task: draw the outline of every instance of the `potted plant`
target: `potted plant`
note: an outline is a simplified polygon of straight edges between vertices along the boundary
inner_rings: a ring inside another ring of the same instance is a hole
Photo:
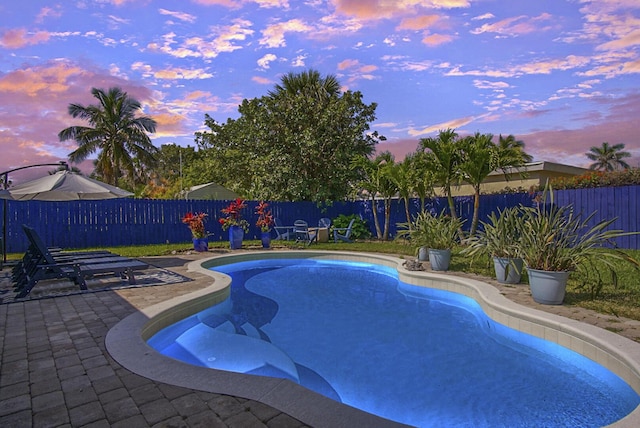
[[[261,230],[261,239],[263,248],[270,248],[270,242],[271,238],[270,234],[271,228],[274,224],[274,219],[271,210],[267,210],[269,204],[261,200],[255,211],[258,217],[256,224]]]
[[[223,230],[229,230],[229,240],[231,249],[240,249],[242,246],[242,241],[245,233],[248,229],[248,222],[242,218],[242,210],[247,207],[245,201],[239,198],[230,203],[228,207],[222,209],[221,212],[226,216],[219,219],[219,221]]]
[[[197,213],[187,212],[181,221],[186,224],[189,228],[191,230],[194,250],[200,252],[208,251],[208,240],[207,233],[204,226],[204,221],[207,216],[207,214],[201,212]]]
[[[488,256],[493,259],[496,278],[500,283],[515,284],[520,282],[523,269],[523,260],[519,257],[518,248],[522,226],[522,216],[518,207],[510,207],[503,210],[498,209],[498,214],[492,212],[488,217],[488,222],[481,221],[481,228],[467,241],[468,246],[463,249],[463,253],[472,257],[481,256]]]
[[[615,281],[615,271],[614,260],[624,260],[638,266],[638,262],[620,250],[602,251],[605,244],[613,244],[612,239],[640,232],[626,232],[609,228],[617,218],[600,221],[593,226],[590,225],[595,212],[583,219],[580,214],[575,214],[572,205],[560,207],[554,204],[553,192],[551,188],[546,188],[534,207],[520,207],[523,216],[522,223],[522,233],[518,248],[519,255],[523,259],[527,269],[532,296],[537,303],[561,305],[565,295],[568,278],[571,272],[585,268],[585,274],[589,275],[589,270],[595,271],[598,277],[597,281],[602,282],[599,269],[592,269],[595,261],[602,263],[609,271]]]
[[[449,266],[451,255],[451,250],[456,244],[458,240],[458,231],[464,222],[459,219],[455,219],[450,216],[445,215],[443,210],[439,215],[434,215],[427,211],[422,211],[416,218],[411,226],[404,234],[408,234],[412,242],[418,249],[422,247],[428,248],[428,255],[432,270],[447,271]]]

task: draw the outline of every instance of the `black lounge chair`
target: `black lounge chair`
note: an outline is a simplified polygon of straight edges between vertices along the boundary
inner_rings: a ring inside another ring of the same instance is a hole
[[[33,228],[23,225],[23,229],[29,238],[32,254],[27,262],[23,264],[22,269],[15,282],[15,289],[18,293],[16,298],[23,298],[29,294],[39,281],[50,279],[68,279],[74,282],[82,291],[87,289],[86,279],[98,275],[109,274],[119,276],[128,280],[129,284],[135,284],[135,277],[134,272],[148,268],[148,264],[137,260],[115,255],[104,255],[94,254],[94,258],[87,254],[78,254],[77,258],[65,256],[56,258],[44,244]]]

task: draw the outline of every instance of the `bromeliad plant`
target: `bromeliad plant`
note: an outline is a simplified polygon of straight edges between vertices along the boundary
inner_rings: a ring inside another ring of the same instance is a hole
[[[191,231],[193,239],[201,239],[207,236],[204,225],[205,218],[208,216],[206,213],[195,213],[189,212],[182,218],[182,222],[186,224]]]
[[[245,201],[239,198],[230,203],[228,207],[222,209],[221,212],[227,216],[225,217],[221,217],[219,220],[223,230],[228,230],[232,226],[238,226],[242,228],[247,233],[249,224],[246,220],[242,218],[242,210],[247,207]]]
[[[269,204],[261,200],[256,209],[255,213],[258,214],[258,219],[255,224],[260,228],[262,232],[269,232],[274,224],[274,219],[271,210],[267,210]]]

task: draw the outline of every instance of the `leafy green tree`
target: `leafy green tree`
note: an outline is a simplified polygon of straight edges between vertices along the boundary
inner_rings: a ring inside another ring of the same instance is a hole
[[[589,168],[593,170],[600,170],[609,172],[619,169],[628,169],[631,167],[622,159],[631,157],[631,153],[624,151],[625,145],[620,143],[620,144],[611,145],[607,142],[603,142],[600,147],[596,146],[591,147],[589,152],[585,154],[590,160],[594,161]]]
[[[370,130],[370,124],[375,118],[376,103],[364,104],[361,93],[348,91],[340,94],[332,76],[322,78],[312,71],[298,75],[287,74],[280,85],[267,96],[243,101],[239,108],[240,118],[221,124],[207,115],[205,121],[208,131],[196,133],[197,146],[205,151],[208,162],[221,172],[224,180],[221,184],[247,198],[267,200],[305,201],[324,202],[344,199],[348,194],[350,184],[359,178],[350,166],[353,156],[366,157],[374,152],[375,144],[385,138]]]
[[[95,152],[99,152],[95,163],[95,176],[110,184],[117,185],[119,177],[125,177],[131,187],[142,181],[145,169],[154,166],[157,149],[152,143],[147,133],[155,133],[157,123],[152,118],[135,115],[141,108],[140,102],[129,96],[119,88],[115,87],[106,91],[92,87],[91,93],[100,103],[96,105],[69,104],[68,113],[74,118],[78,118],[88,121],[90,126],[72,126],[64,129],[58,134],[60,141],[75,140],[80,146],[68,156],[71,162],[78,163],[86,159]]]
[[[157,164],[150,176],[150,179],[139,192],[139,196],[143,197],[159,199],[177,199],[184,198],[185,191],[190,187],[197,184],[203,184],[210,181],[200,181],[190,175],[193,171],[190,167],[199,162],[199,155],[192,146],[183,147],[173,143],[161,145],[156,156]]]

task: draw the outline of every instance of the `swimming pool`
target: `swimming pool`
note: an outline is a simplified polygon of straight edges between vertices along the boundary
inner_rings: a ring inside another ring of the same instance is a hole
[[[215,267],[233,278],[230,298],[159,331],[148,340],[149,344],[164,354],[195,365],[289,379],[333,399],[392,420],[419,426],[450,426],[471,424],[475,426],[601,426],[614,422],[631,412],[638,404],[638,395],[617,376],[583,356],[555,344],[508,328],[487,317],[477,302],[464,295],[399,283],[397,269],[360,262],[341,262],[326,260],[278,260],[242,262]]]

